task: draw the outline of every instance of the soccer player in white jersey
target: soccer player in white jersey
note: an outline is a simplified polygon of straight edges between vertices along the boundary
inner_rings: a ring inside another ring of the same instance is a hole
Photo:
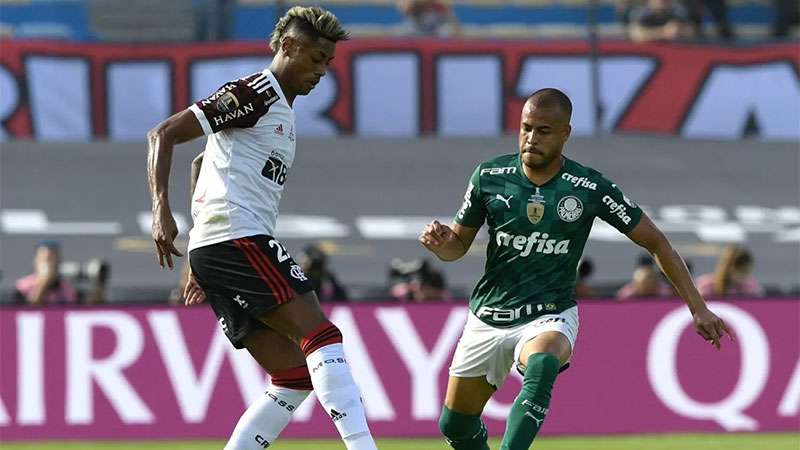
[[[326,318],[305,274],[273,234],[281,195],[294,159],[295,137],[293,102],[297,95],[307,95],[325,74],[334,55],[336,42],[350,38],[334,15],[318,7],[293,7],[278,21],[269,44],[275,53],[270,67],[260,72],[224,84],[217,92],[162,122],[147,134],[149,146],[147,168],[153,214],[152,233],[160,266],[173,268],[173,256],[183,256],[173,245],[178,232],[168,201],[168,185],[173,146],[204,135],[208,137],[192,201],[193,227],[190,233],[189,256],[191,275],[184,294],[188,304],[209,301],[225,334],[236,348],[245,348],[271,376],[270,387],[243,413],[224,450],[262,449],[271,445],[312,389],[337,428],[348,450],[376,449],[367,424],[359,392],[344,354],[340,330]]]

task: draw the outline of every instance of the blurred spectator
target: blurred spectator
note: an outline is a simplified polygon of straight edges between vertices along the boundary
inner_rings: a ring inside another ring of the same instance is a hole
[[[772,33],[773,37],[780,38],[784,38],[788,37],[792,27],[800,24],[800,3],[796,0],[773,0],[773,3],[775,11]]]
[[[619,0],[616,4],[616,9],[619,19],[622,23],[627,30],[630,23],[630,14],[636,2],[633,0]]]
[[[762,287],[751,274],[753,263],[752,257],[748,251],[742,247],[736,246],[728,246],[723,251],[714,272],[702,275],[696,280],[696,284],[701,294],[706,297],[747,296],[762,296],[764,292]]]
[[[433,269],[428,269],[417,276],[411,283],[411,293],[412,301],[420,303],[432,301],[439,301],[448,299],[449,296],[447,292],[444,276],[440,271]]]
[[[347,301],[349,298],[347,291],[339,282],[333,272],[329,269],[328,256],[319,246],[313,245],[309,245],[304,248],[299,260],[299,264],[309,279],[320,301]]]
[[[593,297],[596,296],[596,291],[588,285],[588,280],[594,272],[594,262],[589,258],[584,258],[580,263],[577,270],[576,297],[581,298]]]
[[[194,9],[196,18],[195,33],[195,40],[202,41],[224,41],[230,39],[232,34],[231,30],[233,23],[234,12],[236,8],[236,0],[194,0]],[[247,4],[246,0],[243,4]]]
[[[394,299],[400,301],[425,302],[447,300],[451,297],[447,289],[443,273],[431,267],[428,259],[405,261],[398,259],[393,259],[390,265],[389,276],[391,294]]]
[[[692,27],[688,23],[689,16],[685,8],[671,0],[648,0],[644,5],[633,8],[630,12],[628,31],[629,36],[634,42],[667,41],[693,38],[694,34]]]
[[[728,11],[727,0],[683,0],[688,12],[689,19],[694,28],[694,32],[696,36],[701,37],[704,35],[703,25],[704,21],[705,11],[709,12],[716,23],[718,37],[725,40],[732,40],[734,36],[732,27],[728,17]]]
[[[444,2],[435,0],[398,0],[398,8],[407,19],[407,24],[415,34],[434,36],[455,36],[460,34],[460,25],[450,5]]]
[[[617,300],[625,300],[634,298],[657,297],[669,297],[673,295],[673,291],[670,286],[661,279],[660,272],[650,255],[643,255],[639,259],[632,275],[632,280],[617,291]]]
[[[15,287],[16,291],[15,296],[20,303],[26,303],[34,305],[73,304],[78,301],[78,293],[74,286],[67,280],[61,277],[59,269],[61,261],[61,251],[60,244],[55,241],[43,241],[37,245],[33,261],[33,273],[16,281]]]

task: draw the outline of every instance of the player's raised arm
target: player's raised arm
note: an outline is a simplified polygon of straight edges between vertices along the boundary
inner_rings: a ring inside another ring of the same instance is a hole
[[[174,266],[171,255],[183,256],[174,246],[174,240],[178,233],[177,227],[170,208],[168,196],[169,179],[172,157],[172,152],[174,145],[194,139],[204,134],[200,123],[193,112],[187,109],[168,118],[149,131],[147,135],[148,148],[147,165],[148,184],[151,192],[152,210],[153,215],[152,234],[156,248],[159,265],[163,268],[166,264],[171,270]]]
[[[644,212],[639,223],[626,235],[634,242],[649,251],[689,308],[693,316],[694,326],[698,334],[719,349],[721,337],[726,333],[733,340],[733,335],[723,321],[708,309],[707,305],[694,284],[683,259],[673,247],[666,237],[649,218]]]
[[[480,182],[480,166],[478,166],[471,175],[462,205],[456,215],[452,228],[435,220],[428,224],[420,235],[419,240],[426,248],[443,261],[453,261],[462,257],[469,249],[479,229],[486,219],[487,211],[481,195]]]
[[[478,228],[467,227],[456,223],[452,228],[439,222],[434,220],[425,227],[418,240],[430,251],[443,261],[453,261],[462,257],[469,249],[477,233]]]

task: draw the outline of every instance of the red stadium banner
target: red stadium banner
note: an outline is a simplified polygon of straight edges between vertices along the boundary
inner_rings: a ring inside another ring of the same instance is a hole
[[[236,351],[228,344],[209,308],[112,307],[85,309],[8,308],[0,310],[0,434],[1,440],[226,438],[247,404],[263,392],[266,377],[245,351]],[[711,303],[738,336],[737,344],[726,340],[719,353],[691,332],[691,319],[685,307],[677,301],[648,301],[629,303],[590,301],[581,302],[581,327],[571,369],[560,375],[543,433],[558,434],[772,431],[797,431],[800,406],[800,300],[760,300]],[[447,368],[467,313],[463,306],[448,304],[414,305],[378,304],[327,307],[331,319],[343,330],[347,355],[359,384],[372,431],[378,436],[436,436],[438,417],[446,384]],[[331,421],[312,396],[298,409],[284,437],[336,437]],[[492,435],[499,435],[521,381],[515,374],[486,407],[484,417]]]
[[[445,136],[492,136],[508,132],[516,134],[522,100],[534,90],[546,86],[561,88],[574,100],[574,134],[593,134],[598,112],[592,104],[592,69],[588,45],[583,41],[563,42],[399,39],[360,39],[340,44],[328,75],[308,97],[297,100],[295,107],[300,135],[414,136],[435,134]],[[92,139],[143,140],[147,130],[157,122],[214,91],[222,83],[262,69],[271,60],[266,43],[127,45],[3,40],[0,61],[0,138],[83,141]],[[600,126],[605,131],[678,135],[691,138],[738,139],[745,135],[778,140],[800,140],[800,53],[795,43],[773,44],[740,48],[681,44],[637,44],[611,41],[600,44],[599,74]]]

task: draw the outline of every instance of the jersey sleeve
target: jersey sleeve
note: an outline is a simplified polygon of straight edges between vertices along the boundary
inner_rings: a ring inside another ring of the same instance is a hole
[[[599,201],[597,216],[624,234],[630,232],[640,221],[642,214],[642,210],[636,203],[626,196],[616,184],[604,178],[598,183]]]
[[[455,222],[461,225],[473,228],[480,228],[486,218],[487,211],[485,205],[482,200],[480,190],[480,166],[478,166],[471,175],[462,205],[455,217]]]
[[[269,111],[270,106],[279,100],[278,94],[265,74],[260,73],[244,78],[226,83],[210,96],[193,104],[188,108],[194,113],[201,125],[205,135],[232,128],[246,128],[254,126],[259,119]]]

